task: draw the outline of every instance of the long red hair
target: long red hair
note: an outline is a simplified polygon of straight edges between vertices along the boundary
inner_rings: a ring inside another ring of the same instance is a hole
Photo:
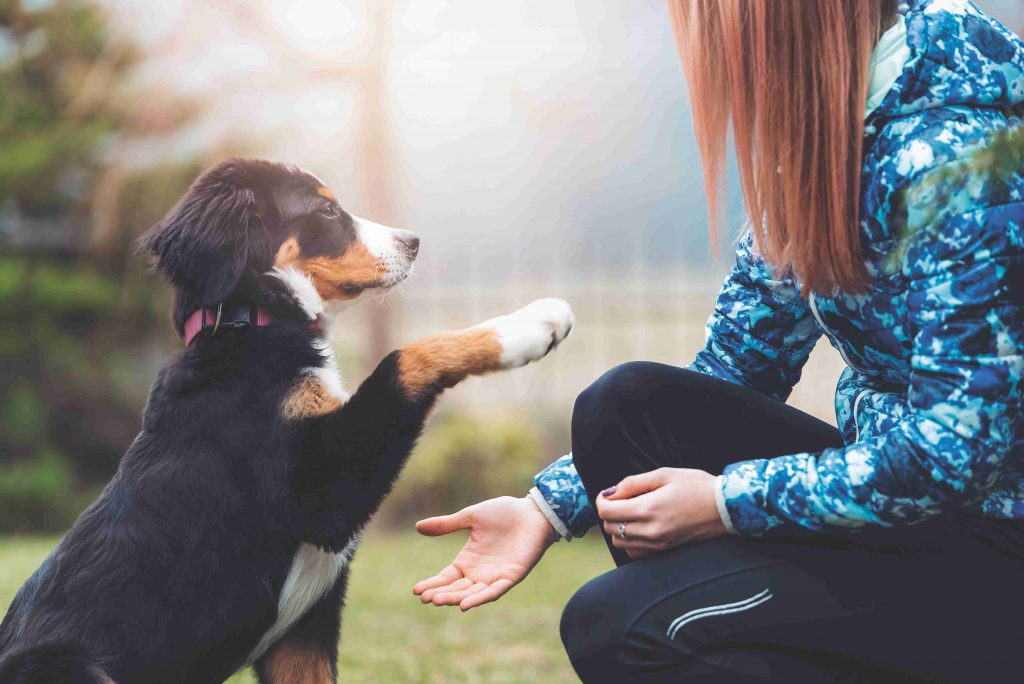
[[[865,112],[871,52],[881,33],[883,21],[895,13],[895,0],[669,0],[673,26],[689,89],[695,130],[699,144],[714,235],[721,212],[723,174],[728,130],[732,129],[746,213],[752,223],[757,250],[779,273],[792,273],[801,281],[805,292],[863,292],[869,283],[861,252],[858,210]]]

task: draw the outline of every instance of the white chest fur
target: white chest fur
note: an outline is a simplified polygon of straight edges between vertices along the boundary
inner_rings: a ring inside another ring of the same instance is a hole
[[[333,587],[340,574],[351,560],[359,540],[358,534],[340,553],[327,553],[310,544],[302,543],[297,551],[281,591],[278,603],[277,619],[250,654],[248,662],[254,662],[285,634],[287,630]]]
[[[254,662],[274,644],[333,587],[339,576],[351,560],[359,540],[358,532],[340,553],[327,553],[310,544],[302,543],[296,552],[279,596],[276,620],[249,655],[249,663]],[[325,315],[324,306],[309,279],[294,269],[275,270],[275,274],[290,286],[311,319],[320,318],[325,327],[329,329],[329,317]],[[324,359],[323,366],[304,371],[318,379],[325,390],[343,404],[348,400],[348,394],[344,389],[333,350],[325,337],[314,341]]]
[[[327,553],[308,543],[302,543],[296,552],[279,597],[277,619],[250,654],[249,661],[254,662],[288,631],[290,627],[330,590],[351,559],[359,539],[358,533],[340,553]],[[318,340],[325,358],[325,366],[306,370],[320,381],[324,389],[343,404],[349,397],[343,388],[333,352],[326,340]]]

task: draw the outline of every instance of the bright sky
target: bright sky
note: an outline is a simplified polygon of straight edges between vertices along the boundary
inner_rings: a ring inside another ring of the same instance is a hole
[[[702,190],[681,75],[670,36],[665,0],[594,1],[582,0],[394,0],[391,32],[385,36],[391,58],[385,74],[386,124],[392,134],[392,154],[386,162],[395,182],[396,220],[424,232],[448,254],[484,234],[494,249],[475,244],[474,265],[502,275],[511,249],[523,251],[516,263],[542,262],[551,251],[569,250],[587,264],[620,262],[622,253],[603,252],[610,236],[636,236],[627,251],[661,263],[708,263]],[[382,6],[353,0],[106,0],[115,4],[121,27],[146,45],[161,47],[142,79],[199,96],[209,113],[183,140],[143,150],[153,160],[214,145],[226,136],[243,135],[259,141],[268,156],[308,166],[334,186],[347,207],[359,212],[364,178],[355,155],[362,99],[344,69],[363,64],[371,53],[368,10]],[[1018,0],[983,0],[982,4],[1010,18],[1024,14]]]

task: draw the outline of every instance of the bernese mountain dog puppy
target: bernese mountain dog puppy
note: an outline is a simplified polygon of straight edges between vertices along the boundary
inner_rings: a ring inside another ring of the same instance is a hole
[[[413,233],[383,227],[347,214],[317,177],[290,166],[255,160],[228,160],[200,177],[170,214],[143,236],[140,246],[174,287],[173,323],[187,344],[158,374],[143,415],[141,429],[109,484],[20,590],[0,628],[0,682],[7,684],[139,684],[220,682],[244,666],[253,665],[261,682],[322,684],[335,681],[341,614],[348,571],[361,531],[392,487],[438,395],[468,376],[517,367],[542,358],[568,335],[574,318],[566,302],[550,298],[467,329],[433,335],[390,353],[350,397],[344,390],[326,335],[330,313],[367,291],[391,288],[409,276],[420,245]]]

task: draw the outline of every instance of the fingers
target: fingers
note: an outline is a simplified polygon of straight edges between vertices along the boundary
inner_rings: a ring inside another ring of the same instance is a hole
[[[617,522],[634,522],[648,520],[652,513],[650,503],[643,494],[634,498],[614,501],[599,497],[596,505],[599,518],[606,522],[614,522],[617,530]]]
[[[450,565],[433,577],[418,582],[413,588],[413,594],[420,595],[429,590],[434,589],[448,585],[463,577],[462,572],[453,565]],[[423,602],[429,602],[429,597]]]
[[[458,605],[463,612],[475,607],[496,600],[506,593],[516,583],[512,580],[503,578],[489,584],[482,582],[474,582],[468,578],[461,576],[446,584],[417,591],[421,586],[439,579],[441,575],[416,585],[414,592],[420,594],[422,603],[431,603],[436,606],[445,606]]]
[[[654,552],[663,550],[667,547],[661,542],[632,539],[628,538],[625,540],[612,536],[612,544],[614,547],[628,551],[635,550],[640,550]]]
[[[666,467],[647,472],[626,477],[606,496],[601,497],[610,501],[628,499],[658,488],[667,483],[670,470]]]
[[[638,523],[634,522],[627,524],[626,533],[626,539],[622,539],[618,534],[619,528],[618,523],[604,522],[602,526],[605,532],[610,536],[613,546],[624,550],[632,557],[638,557],[666,549],[664,542],[654,527],[649,524]]]
[[[653,526],[649,523],[632,521],[627,521],[625,533],[626,532],[627,540],[657,542],[659,536],[658,529]],[[603,530],[613,538],[619,538],[619,522],[612,522],[606,521],[602,523]]]
[[[505,594],[515,583],[510,579],[499,579],[481,590],[471,594],[462,600],[459,606],[461,611],[467,611],[473,608],[496,600]]]
[[[439,596],[462,591],[470,587],[475,583],[470,578],[462,577],[449,584],[426,590],[421,596],[422,603],[433,603],[436,605],[446,605],[438,600]]]
[[[428,536],[439,536],[448,534],[459,530],[466,529],[470,526],[470,515],[466,509],[450,515],[433,517],[422,520],[416,523],[416,530],[421,534]]]
[[[667,468],[660,468],[656,470],[624,478],[619,484],[601,493],[597,498],[596,505],[598,516],[604,521],[623,522],[636,521],[649,519],[652,513],[651,500],[645,496],[657,490],[669,482],[673,469]]]
[[[483,582],[478,582],[474,583],[467,581],[466,584],[456,583],[446,588],[440,589],[433,597],[431,601],[435,606],[458,605],[467,597],[484,589],[489,585]]]

